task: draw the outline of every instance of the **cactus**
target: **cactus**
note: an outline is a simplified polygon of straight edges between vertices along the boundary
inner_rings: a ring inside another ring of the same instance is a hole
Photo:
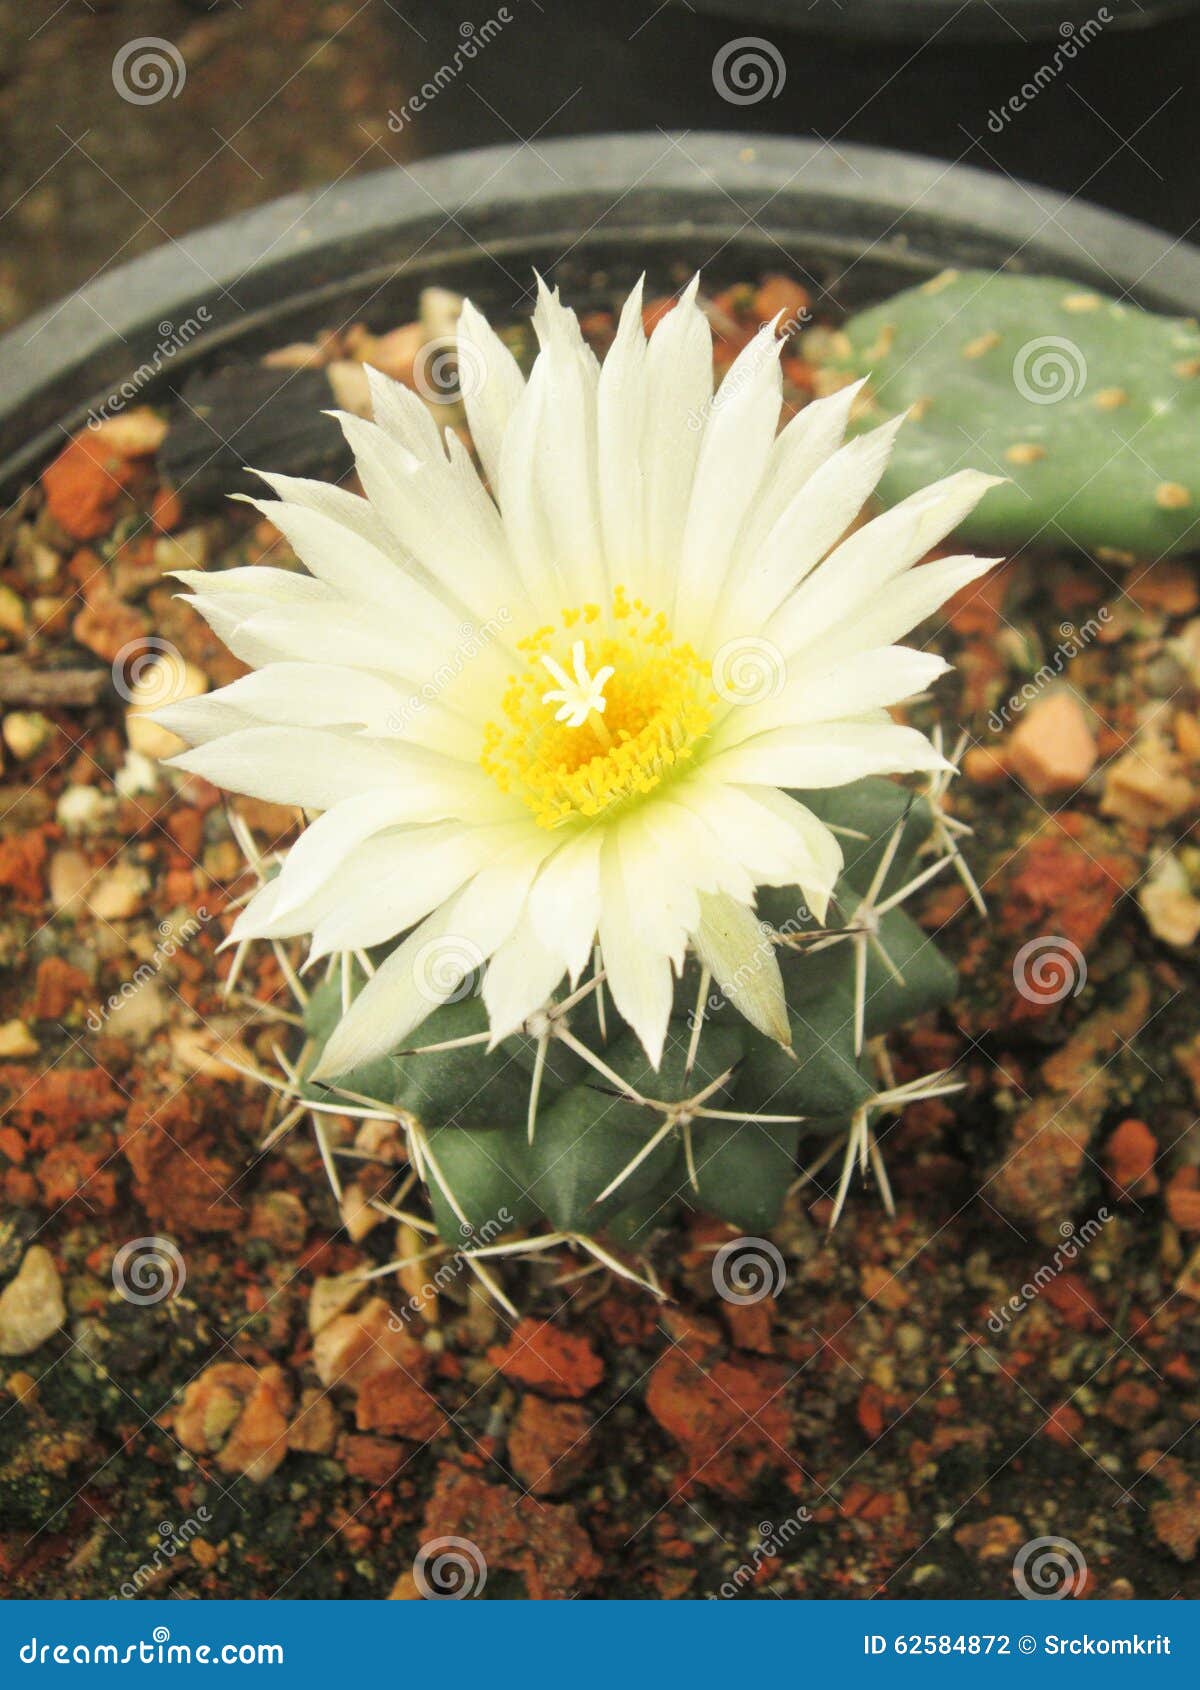
[[[426,1181],[435,1228],[444,1242],[479,1257],[569,1240],[583,1245],[619,1271],[627,1258],[680,1209],[703,1209],[748,1232],[763,1232],[776,1221],[804,1139],[816,1137],[828,1156],[844,1148],[839,1211],[854,1167],[870,1161],[890,1203],[872,1124],[879,1113],[953,1088],[943,1074],[898,1090],[889,1088],[881,1035],[953,996],[955,972],[900,906],[909,893],[951,862],[936,784],[924,795],[883,777],[838,789],[797,795],[840,834],[846,862],[824,927],[817,926],[797,889],[761,889],[758,910],[765,950],[779,953],[792,1026],[790,1050],[755,1030],[723,999],[700,961],[690,955],[677,986],[675,1012],[661,1066],[652,1069],[638,1040],[605,1002],[602,980],[592,979],[493,1049],[481,1000],[472,995],[436,1008],[419,1029],[415,1048],[391,1053],[328,1085],[306,1082],[345,1006],[367,978],[360,963],[348,957],[306,1000],[306,1053],[289,1089],[295,1109],[392,1115],[407,1128],[411,1163]]]
[[[912,421],[901,431],[878,492],[889,506],[968,462],[1008,476],[956,530],[962,540],[1004,549],[1064,543],[1101,554],[1126,553],[1156,557],[1195,547],[1200,501],[1200,331],[1194,321],[1158,316],[1063,280],[974,271],[949,271],[853,317],[819,351],[829,386],[860,376],[869,378],[858,420],[865,427],[907,410]]]

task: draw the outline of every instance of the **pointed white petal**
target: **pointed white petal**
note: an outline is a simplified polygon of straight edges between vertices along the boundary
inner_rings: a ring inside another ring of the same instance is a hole
[[[254,727],[182,753],[169,760],[170,765],[200,775],[221,787],[274,802],[324,811],[363,790],[401,781],[422,754],[382,747],[328,730]]]
[[[904,419],[898,418],[849,442],[821,465],[792,499],[764,541],[758,555],[747,560],[745,571],[728,597],[723,613],[728,627],[737,632],[762,627],[796,584],[806,579],[846,531],[873,492],[887,464],[896,435]],[[771,623],[769,636],[786,651],[793,649]],[[785,605],[777,620],[790,631],[791,623],[783,624],[789,607]]]
[[[622,308],[615,338],[604,360],[599,379],[597,397],[597,431],[599,486],[604,547],[609,581],[622,584],[635,578],[646,556],[643,518],[644,478],[640,454],[645,395],[646,342],[642,327],[642,283],[640,279]]]
[[[942,657],[901,646],[889,646],[859,653],[826,666],[821,651],[814,652],[810,666],[794,660],[787,666],[788,678],[780,693],[759,703],[731,707],[712,735],[712,750],[721,750],[775,727],[798,726],[856,716],[868,711],[901,703],[926,689],[951,667]]]
[[[840,786],[869,775],[951,768],[918,730],[886,721],[847,721],[773,730],[717,756],[707,770],[714,778],[734,782],[808,789]]]
[[[564,968],[560,958],[542,945],[527,916],[511,936],[496,951],[488,964],[483,989],[494,1044],[516,1030],[533,1014],[546,1003],[563,978]]]
[[[700,898],[701,920],[693,938],[697,953],[732,1005],[757,1029],[784,1045],[790,1044],[790,1030],[783,984],[776,948],[764,925],[751,908],[724,895],[705,894]]]
[[[618,583],[640,589],[651,605],[667,606],[671,599],[697,462],[712,395],[712,339],[707,320],[696,302],[699,277],[693,279],[675,306],[658,322],[649,340],[645,362],[641,458],[644,480],[645,560],[640,582]]]
[[[660,1062],[673,1000],[673,982],[669,957],[652,949],[645,939],[644,889],[628,879],[629,866],[615,834],[605,838],[601,859],[602,908],[599,935],[608,988],[619,1012],[639,1038],[651,1063],[657,1068]]]
[[[853,533],[789,599],[767,632],[786,654],[807,649],[820,642],[829,629],[859,605],[870,605],[897,577],[919,561],[952,530],[999,478],[964,470],[914,494]]]
[[[493,489],[498,487],[501,446],[505,432],[525,386],[524,378],[513,355],[470,301],[464,300],[458,324],[460,382],[472,437],[485,473]]]

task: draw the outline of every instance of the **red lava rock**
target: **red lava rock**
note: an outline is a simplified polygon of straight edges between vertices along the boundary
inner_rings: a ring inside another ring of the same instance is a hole
[[[1180,1561],[1189,1562],[1195,1558],[1200,1541],[1200,1490],[1190,1497],[1156,1501],[1150,1507],[1150,1519],[1155,1535]]]
[[[1069,1448],[1077,1444],[1084,1430],[1083,1416],[1070,1403],[1064,1403],[1057,1406],[1049,1416],[1041,1429],[1043,1434],[1062,1447]]]
[[[222,1472],[243,1475],[259,1483],[275,1471],[287,1452],[288,1415],[291,1405],[290,1387],[280,1367],[270,1365],[260,1370],[241,1362],[220,1362],[211,1365],[187,1386],[181,1406],[174,1412],[174,1432],[183,1447],[197,1454],[216,1453],[216,1464]]]
[[[389,1484],[409,1458],[404,1444],[383,1437],[346,1433],[339,1440],[336,1447],[336,1456],[344,1465],[348,1476],[362,1480],[377,1488]]]
[[[743,1304],[726,1304],[723,1311],[732,1341],[738,1349],[769,1355],[774,1351],[771,1329],[776,1308],[775,1299],[768,1296],[755,1303]]]
[[[663,1308],[659,1317],[663,1326],[675,1342],[689,1354],[698,1359],[709,1351],[720,1347],[722,1343],[722,1333],[719,1324],[714,1320],[676,1305],[669,1305]]]
[[[774,273],[766,276],[755,293],[754,310],[759,322],[767,322],[781,313],[783,320],[782,325],[797,325],[806,319],[811,301],[806,289],[789,276]],[[796,332],[793,326],[789,332]]]
[[[395,1367],[368,1377],[363,1381],[356,1403],[356,1425],[361,1432],[379,1432],[421,1443],[429,1441],[441,1435],[447,1424],[446,1418],[436,1400],[422,1385],[399,1368]]]
[[[424,1542],[448,1536],[468,1539],[484,1558],[489,1574],[500,1567],[521,1575],[531,1600],[564,1599],[580,1593],[583,1586],[600,1575],[603,1565],[571,1506],[549,1504],[515,1494],[509,1487],[491,1484],[450,1463],[440,1464],[424,1518]]]
[[[228,1144],[230,1111],[222,1088],[195,1075],[186,1088],[164,1102],[147,1075],[147,1097],[134,1096],[120,1145],[134,1175],[136,1195],[152,1221],[166,1232],[179,1237],[232,1232],[242,1223],[243,1212],[232,1193],[238,1177],[236,1165],[216,1150],[217,1143]]]
[[[338,1315],[321,1328],[314,1341],[313,1360],[319,1377],[325,1386],[340,1385],[359,1392],[373,1376],[399,1371],[418,1381],[427,1379],[432,1358],[404,1328],[384,1299],[377,1297],[369,1300],[362,1308]]]
[[[1174,1174],[1167,1187],[1165,1197],[1167,1213],[1171,1221],[1180,1231],[1185,1233],[1200,1232],[1200,1169],[1189,1166],[1180,1169]]]
[[[998,912],[998,924],[1004,935],[1012,935],[1016,946],[1043,934],[1066,940],[1086,957],[1110,916],[1123,887],[1129,882],[1133,865],[1102,850],[1083,849],[1068,835],[1071,818],[1061,817],[1062,830],[1036,837],[1014,860]],[[1014,981],[1005,1002],[1006,1016],[1016,1024],[1058,1013],[1058,1004],[1070,998],[1055,999],[1053,991],[1039,993],[1035,988],[1022,992]]]
[[[89,540],[107,533],[113,523],[114,507],[134,479],[134,468],[129,459],[91,431],[86,430],[73,438],[43,473],[42,480],[50,513],[62,528],[76,540]]]
[[[1013,1516],[998,1515],[979,1522],[965,1525],[954,1532],[955,1542],[980,1562],[1011,1559],[1027,1539],[1028,1533]]]
[[[0,839],[0,886],[11,893],[13,907],[22,914],[36,914],[41,910],[45,893],[43,870],[47,854],[46,840],[40,832],[27,832]]]
[[[509,1434],[508,1449],[513,1471],[535,1496],[550,1496],[565,1490],[585,1471],[589,1461],[590,1417],[581,1405],[569,1402],[549,1402],[528,1394],[522,1400]]]
[[[866,1436],[873,1442],[880,1437],[887,1422],[885,1410],[887,1402],[886,1393],[877,1385],[869,1381],[863,1388],[860,1394],[856,1411],[859,1424]]]
[[[1121,1005],[1091,1015],[1042,1066],[1040,1084],[1032,1100],[1014,1117],[999,1166],[989,1182],[989,1200],[1015,1220],[1056,1228],[1076,1204],[1076,1182],[1106,1106],[1113,1082],[1112,1067],[1108,1060],[1123,1038],[1134,1038],[1147,1019],[1150,994],[1146,979],[1135,975]]]
[[[686,1453],[690,1477],[734,1497],[745,1496],[764,1472],[785,1462],[792,1440],[791,1417],[781,1397],[787,1375],[778,1363],[750,1358],[719,1362],[707,1372],[678,1348],[671,1348],[655,1366],[647,1388],[646,1403],[652,1415]]]
[[[138,643],[148,638],[151,628],[150,620],[144,613],[121,600],[112,589],[105,575],[100,574],[91,581],[85,591],[87,602],[71,623],[73,636],[81,644],[108,663],[112,663],[121,655],[131,658]]]
[[[1062,1273],[1047,1283],[1043,1290],[1043,1298],[1060,1316],[1065,1325],[1075,1330],[1103,1329],[1106,1323],[1091,1289],[1082,1277],[1073,1273]]]
[[[1147,1125],[1141,1120],[1130,1118],[1120,1123],[1108,1138],[1103,1151],[1103,1163],[1115,1195],[1119,1201],[1129,1201],[1135,1197],[1153,1195],[1160,1187],[1153,1166],[1158,1153],[1157,1141]]]
[[[550,1323],[526,1318],[521,1320],[511,1334],[508,1343],[488,1350],[488,1360],[508,1378],[551,1397],[580,1398],[596,1387],[604,1377],[604,1366],[586,1337],[564,1331]]]
[[[58,1020],[66,1015],[79,999],[89,997],[92,991],[91,983],[87,975],[61,958],[49,957],[39,962],[31,1011],[34,1020]]]
[[[1105,1406],[1105,1415],[1116,1424],[1131,1430],[1141,1426],[1155,1414],[1159,1406],[1158,1394],[1152,1387],[1142,1381],[1132,1379],[1121,1381],[1111,1392]]]

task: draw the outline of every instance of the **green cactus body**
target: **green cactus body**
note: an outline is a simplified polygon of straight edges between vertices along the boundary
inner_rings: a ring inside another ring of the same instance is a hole
[[[694,957],[685,966],[660,1068],[652,1069],[638,1040],[596,990],[560,1016],[569,1041],[539,1024],[491,1049],[483,1005],[475,996],[436,1008],[416,1034],[418,1049],[390,1054],[328,1088],[307,1086],[306,1095],[374,1101],[417,1125],[434,1223],[447,1245],[496,1236],[498,1217],[514,1236],[546,1223],[555,1233],[606,1239],[615,1247],[636,1250],[682,1206],[712,1213],[747,1231],[762,1232],[776,1221],[805,1136],[844,1133],[855,1116],[865,1121],[879,1096],[869,1041],[953,996],[956,975],[928,937],[899,907],[884,907],[923,871],[935,818],[930,802],[888,779],[870,779],[840,790],[796,794],[839,832],[846,862],[824,928],[818,928],[797,888],[763,889],[759,901],[765,953],[779,956],[789,1009],[792,1048],[786,1049],[733,1012]],[[311,1070],[344,1008],[343,981],[335,976],[313,993],[306,1008]],[[357,968],[347,982],[352,994],[363,984]]]
[[[908,411],[878,492],[888,506],[969,464],[1010,478],[992,490],[956,530],[963,541],[1010,550],[1033,544],[1160,556],[1196,547],[1200,509],[1200,465],[1194,445],[1200,432],[1200,331],[1193,320],[1165,318],[1064,280],[974,271],[949,271],[851,318],[829,344],[828,369],[869,382],[856,425],[863,428]]]

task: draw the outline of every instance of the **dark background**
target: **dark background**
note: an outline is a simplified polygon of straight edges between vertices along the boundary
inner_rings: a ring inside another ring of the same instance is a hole
[[[1015,24],[987,0],[902,0],[904,37],[890,40],[876,33],[888,0],[704,0],[616,0],[506,0],[509,19],[398,133],[387,119],[453,56],[470,24],[477,31],[502,10],[497,0],[0,0],[0,326],[12,325],[37,307],[155,244],[294,188],[335,185],[352,173],[471,146],[537,147],[547,137],[624,128],[725,128],[820,136],[835,150],[850,142],[874,143],[1019,176],[1188,235],[1198,220],[1200,13],[1193,4],[1156,21],[1151,7],[1108,0],[1109,11],[1135,15],[1140,28],[1105,27],[1061,67],[1023,112],[988,123],[1054,55],[1066,33],[1102,8],[1024,0]],[[112,61],[125,43],[158,36],[177,47],[187,74],[176,94],[151,105],[129,104],[113,88]],[[783,82],[754,103],[732,103],[714,87],[713,59],[731,40],[765,37],[784,68]],[[1048,34],[1030,30],[1031,12],[1042,13]]]

